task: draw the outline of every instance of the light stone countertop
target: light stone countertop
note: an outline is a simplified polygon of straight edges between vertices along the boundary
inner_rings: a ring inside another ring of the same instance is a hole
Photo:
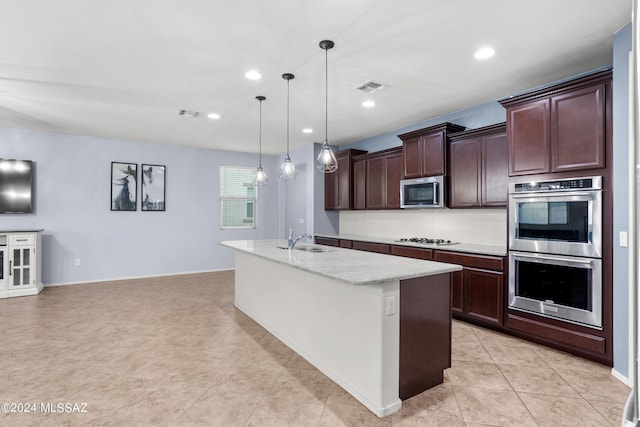
[[[462,243],[450,245],[423,244],[412,242],[399,242],[401,236],[397,238],[380,237],[352,234],[333,234],[317,233],[316,236],[321,237],[333,238],[357,241],[388,244],[403,246],[434,249],[446,251],[469,253],[481,255],[502,256],[507,256],[507,251],[506,246]]]
[[[283,240],[238,240],[220,242],[221,245],[240,251],[248,253],[312,273],[356,285],[370,285],[383,282],[421,277],[453,272],[463,269],[459,265],[394,256],[327,246],[298,243],[295,247],[316,246],[329,250],[325,252],[311,252],[295,249],[291,250],[278,248],[277,246],[286,246],[287,242]]]

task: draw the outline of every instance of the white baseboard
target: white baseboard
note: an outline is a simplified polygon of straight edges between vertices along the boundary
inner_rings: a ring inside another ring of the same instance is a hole
[[[171,273],[152,275],[136,276],[115,278],[108,278],[96,280],[82,281],[74,282],[54,283],[50,283],[44,284],[44,287],[52,287],[72,285],[87,284],[91,284],[117,281],[142,279],[162,277],[178,276],[183,275],[197,274],[217,272],[228,271],[232,271],[235,269],[232,268],[228,269],[220,269],[206,270],[186,272]]]
[[[611,375],[626,385],[631,388],[632,387],[632,383],[630,379],[617,371],[613,367],[611,370]]]

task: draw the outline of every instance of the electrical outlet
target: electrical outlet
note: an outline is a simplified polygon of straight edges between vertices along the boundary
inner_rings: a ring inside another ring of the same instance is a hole
[[[396,300],[395,296],[388,296],[386,299],[386,315],[389,316],[394,315],[396,312]]]
[[[80,266],[80,259],[78,258],[76,258],[74,262],[75,266]]]
[[[628,233],[625,231],[621,231],[619,234],[619,246],[622,247],[628,247]]]

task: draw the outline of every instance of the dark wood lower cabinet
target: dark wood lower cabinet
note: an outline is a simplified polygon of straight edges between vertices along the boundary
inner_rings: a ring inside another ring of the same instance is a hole
[[[465,304],[464,303],[464,271],[458,271],[453,273],[451,282],[452,288],[452,312],[457,315],[456,317],[464,315]]]
[[[329,238],[325,237],[315,236],[315,242],[316,244],[329,246],[338,247],[340,246],[340,240],[336,238]]]
[[[503,326],[503,273],[464,267],[463,271],[452,273],[452,312],[459,318],[465,320],[474,320],[481,323]]]
[[[578,326],[572,327],[563,322],[513,310],[507,310],[505,322],[505,331],[524,339],[536,342],[587,358],[612,367],[613,362],[610,356],[611,350],[611,339],[600,331]]]
[[[400,399],[405,400],[443,382],[443,371],[451,366],[451,326],[450,291],[450,273],[404,280],[400,281],[400,338],[399,395]],[[449,319],[445,323],[442,319]]]
[[[369,242],[357,241],[353,241],[352,249],[385,254],[390,254],[390,245],[386,244]]]
[[[434,254],[434,260],[463,265],[463,271],[452,273],[452,312],[457,318],[487,325],[503,327],[504,285],[504,267],[505,259],[501,257],[456,253],[437,250]]]
[[[466,267],[464,271],[466,287],[466,315],[471,318],[484,322],[492,323],[501,326],[503,322],[503,273]]]
[[[427,260],[433,260],[433,253],[432,249],[411,247],[406,246],[392,245],[391,248],[391,254],[394,255],[412,258]]]
[[[329,238],[316,237],[316,243],[333,246],[348,247],[355,249],[407,257],[463,265],[463,270],[450,273],[450,310],[454,318],[466,321],[576,354],[607,365],[612,366],[611,349],[611,338],[602,332],[578,325],[569,324],[558,320],[540,317],[534,314],[508,309],[507,300],[506,257],[501,257],[430,249],[426,248]]]
[[[353,241],[350,240],[340,239],[339,244],[340,247],[343,248],[352,249],[353,247]]]

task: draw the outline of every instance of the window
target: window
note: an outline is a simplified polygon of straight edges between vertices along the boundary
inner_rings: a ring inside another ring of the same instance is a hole
[[[221,222],[221,228],[226,229],[230,229],[255,228],[256,198],[256,193],[254,184],[255,168],[247,167],[221,166],[220,171]]]

